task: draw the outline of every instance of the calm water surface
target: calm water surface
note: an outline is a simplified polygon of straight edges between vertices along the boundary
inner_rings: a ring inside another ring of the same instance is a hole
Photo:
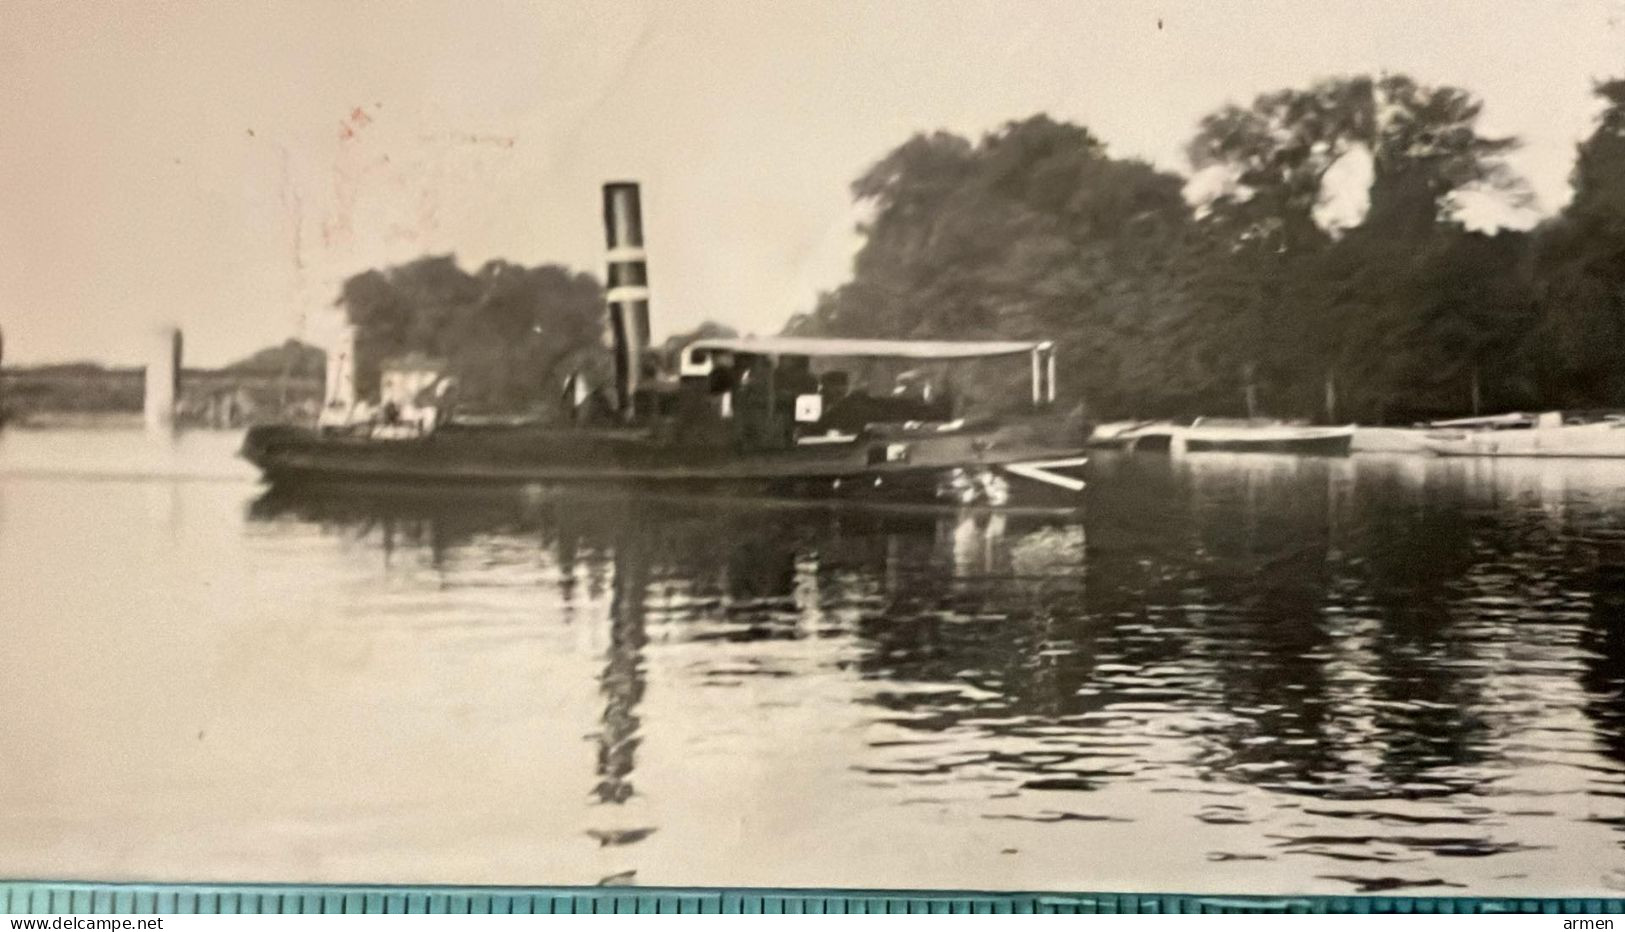
[[[268,494],[233,454],[238,436],[191,433],[170,444],[132,432],[8,432],[0,445],[0,875],[185,880],[697,884],[1156,890],[1198,892],[1615,893],[1625,888],[1625,463],[1244,457],[1096,458],[1083,516],[1064,520],[944,513],[898,514],[631,497]]]

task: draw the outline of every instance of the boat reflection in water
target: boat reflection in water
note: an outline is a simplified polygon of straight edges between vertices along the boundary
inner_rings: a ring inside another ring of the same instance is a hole
[[[952,510],[888,511],[637,497],[264,496],[251,509],[268,530],[292,523],[377,549],[377,573],[410,572],[417,598],[452,598],[460,588],[521,585],[558,598],[536,625],[598,617],[596,766],[580,789],[591,799],[602,870],[649,882],[858,884],[881,875],[899,884],[1016,886],[1364,891],[1431,888],[1596,890],[1625,836],[1610,811],[1625,794],[1625,517],[1625,477],[1576,463],[1561,471],[1399,457],[1338,459],[1216,454],[1172,460],[1106,453],[1096,462],[1086,512],[1058,515]],[[887,875],[896,844],[939,854]],[[1192,866],[1168,867],[1172,851],[1188,852]]]
[[[467,493],[373,485],[364,487],[269,491],[250,504],[250,519],[268,526],[317,526],[326,535],[376,548],[379,569],[387,574],[428,570],[445,590],[469,584],[467,569],[538,562],[551,565],[565,621],[578,609],[602,606],[605,635],[596,685],[601,705],[591,800],[602,816],[585,832],[603,848],[625,849],[653,837],[660,827],[640,817],[637,767],[644,726],[641,706],[651,678],[646,654],[651,638],[741,646],[700,671],[700,685],[736,685],[744,677],[789,675],[749,652],[752,644],[805,641],[830,645],[807,656],[814,665],[836,671],[850,664],[850,643],[887,608],[918,601],[920,611],[943,611],[951,601],[982,601],[983,596],[950,594],[954,580],[1007,589],[1044,575],[1075,576],[1084,556],[1077,509],[1024,511],[937,507],[893,508],[545,491]],[[636,867],[605,875],[606,883],[636,881]]]

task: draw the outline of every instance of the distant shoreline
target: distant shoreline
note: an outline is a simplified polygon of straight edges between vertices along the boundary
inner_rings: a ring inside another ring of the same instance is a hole
[[[31,430],[74,429],[118,430],[131,430],[143,428],[143,418],[141,412],[113,411],[39,411],[22,414],[13,414],[6,419],[5,426],[12,429]]]
[[[27,429],[57,427],[115,429],[141,426],[145,386],[143,369],[130,367],[104,368],[79,364],[0,368],[0,417],[10,428]],[[305,374],[292,375],[226,368],[222,369],[183,369],[176,404],[176,421],[182,427],[236,428],[264,422],[314,420],[324,392],[324,377]]]

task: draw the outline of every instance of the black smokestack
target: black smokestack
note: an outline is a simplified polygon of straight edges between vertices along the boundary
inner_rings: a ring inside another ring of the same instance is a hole
[[[649,294],[639,187],[635,182],[614,182],[603,185],[603,199],[607,249],[607,296],[609,319],[614,343],[618,399],[622,416],[630,418],[633,413],[633,400],[638,387],[650,339]]]

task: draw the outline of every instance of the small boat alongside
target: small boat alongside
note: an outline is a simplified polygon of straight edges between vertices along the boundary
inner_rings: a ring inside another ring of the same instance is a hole
[[[1568,413],[1553,411],[1536,415],[1514,414],[1436,423],[1423,440],[1424,446],[1435,455],[1454,457],[1469,456],[1563,458],[1625,458],[1625,415],[1617,413]]]

